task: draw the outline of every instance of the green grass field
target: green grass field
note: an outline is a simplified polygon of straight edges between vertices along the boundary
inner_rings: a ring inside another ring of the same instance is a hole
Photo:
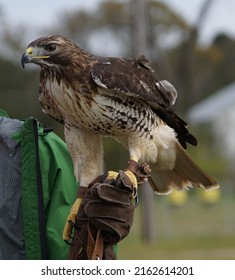
[[[155,218],[154,222],[156,227],[156,240],[151,243],[144,242],[142,238],[141,221],[141,201],[135,212],[134,222],[129,235],[119,245],[119,251],[118,255],[119,259],[161,259],[165,260],[184,259],[209,259],[213,260],[220,259],[235,259],[235,195],[222,195],[217,203],[212,205],[207,205],[203,203],[198,193],[192,192],[188,192],[188,197],[183,206],[177,207],[169,205],[169,198],[164,196],[155,196]]]

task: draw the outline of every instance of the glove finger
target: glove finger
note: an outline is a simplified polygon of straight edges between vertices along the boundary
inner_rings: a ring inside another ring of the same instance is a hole
[[[132,198],[130,192],[123,189],[120,189],[114,186],[113,186],[106,184],[98,184],[92,189],[91,196],[98,198],[97,197],[107,202],[118,204],[124,207],[129,207],[131,203]]]
[[[90,219],[90,223],[99,228],[102,230],[102,234],[104,241],[113,244],[120,242],[121,240],[127,236],[130,230],[131,226],[131,224],[126,222],[126,221],[117,220],[112,218],[108,218],[104,218]]]
[[[79,210],[78,215],[78,219],[82,218],[83,219],[89,219],[95,217],[105,218],[106,217],[113,218],[117,220],[123,221],[127,220],[131,215],[132,217],[134,207],[129,208],[125,207],[121,207],[110,203],[105,203],[104,201],[100,200],[96,200],[91,201],[87,201],[87,202],[83,207],[84,212]]]
[[[63,240],[68,241],[72,238],[71,237],[73,229],[71,225],[68,221],[69,220],[67,220],[63,230],[63,232],[62,236]]]
[[[90,223],[101,229],[105,236],[105,241],[113,244],[121,240],[128,235],[131,226],[133,222],[134,207],[128,207],[130,208],[122,207],[118,207],[115,205],[109,203],[105,203],[100,200],[98,201],[88,201],[83,208],[84,212],[83,213],[79,211],[77,219],[78,223],[80,223],[88,219]]]
[[[76,223],[75,222],[78,210],[80,207],[82,200],[82,198],[77,198],[72,206],[69,214],[66,221],[66,224],[65,224],[62,236],[63,240],[67,240],[67,241],[71,239],[71,237],[73,230],[72,224]],[[70,224],[69,221],[73,222]]]

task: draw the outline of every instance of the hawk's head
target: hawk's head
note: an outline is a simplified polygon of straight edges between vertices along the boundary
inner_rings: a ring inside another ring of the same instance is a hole
[[[54,66],[55,67],[69,65],[71,62],[74,53],[82,52],[82,50],[75,44],[66,38],[62,36],[58,35],[54,35],[52,36],[48,36],[39,38],[29,44],[26,50],[21,59],[21,63],[24,68],[26,63],[33,63],[38,65],[42,67],[50,67]]]

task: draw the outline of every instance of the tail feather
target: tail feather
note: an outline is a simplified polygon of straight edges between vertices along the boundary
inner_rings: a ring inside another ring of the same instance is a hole
[[[159,194],[168,194],[172,191],[174,187],[180,190],[188,189],[194,185],[205,188],[206,190],[218,188],[219,186],[217,182],[212,178],[196,164],[178,142],[176,142],[176,159],[175,166],[173,170],[169,170],[157,172],[157,176],[153,178],[155,179],[150,178],[149,182],[154,191]]]

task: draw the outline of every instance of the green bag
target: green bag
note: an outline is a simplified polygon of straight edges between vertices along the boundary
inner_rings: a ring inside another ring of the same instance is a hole
[[[78,188],[73,173],[73,164],[65,143],[55,134],[49,129],[44,127],[33,118],[29,118],[23,122],[22,128],[11,136],[20,147],[20,171],[21,179],[20,183],[21,193],[21,203],[22,219],[23,227],[24,259],[67,259],[69,247],[62,239],[63,228],[68,214],[71,207],[76,198]],[[7,116],[5,112],[0,110],[0,115]],[[1,255],[1,245],[0,247],[0,257]]]

